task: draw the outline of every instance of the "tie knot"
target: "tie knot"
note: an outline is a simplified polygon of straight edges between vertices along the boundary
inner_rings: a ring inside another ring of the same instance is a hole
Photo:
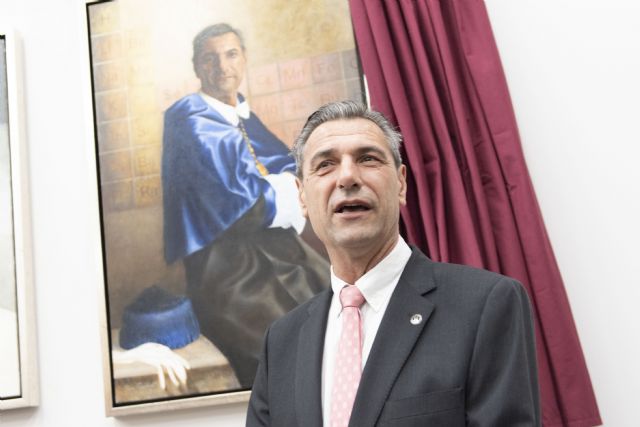
[[[343,308],[348,307],[354,307],[358,308],[364,303],[365,299],[360,290],[354,285],[350,285],[343,287],[340,293],[340,300]]]

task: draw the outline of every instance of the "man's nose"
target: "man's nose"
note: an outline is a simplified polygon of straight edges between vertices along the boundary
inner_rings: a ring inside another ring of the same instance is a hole
[[[212,62],[213,68],[215,70],[219,72],[225,69],[226,68],[226,64],[224,58],[219,57],[215,57]]]
[[[339,166],[339,175],[337,181],[337,187],[344,189],[350,189],[361,186],[359,170],[356,163],[351,159],[344,159]]]

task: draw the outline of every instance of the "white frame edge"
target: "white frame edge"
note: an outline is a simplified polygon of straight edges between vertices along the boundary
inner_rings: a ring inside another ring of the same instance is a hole
[[[0,29],[0,34],[5,35],[6,56],[7,88],[9,111],[10,157],[11,167],[11,182],[13,206],[16,279],[16,300],[18,312],[18,329],[20,360],[20,373],[21,393],[20,397],[0,400],[0,410],[37,406],[39,402],[39,380],[37,350],[36,321],[33,270],[30,201],[30,194],[28,182],[28,154],[26,146],[23,112],[23,89],[21,67],[21,54],[15,32],[9,29]]]

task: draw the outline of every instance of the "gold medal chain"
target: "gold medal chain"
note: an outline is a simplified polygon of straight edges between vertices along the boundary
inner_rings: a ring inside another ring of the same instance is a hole
[[[254,149],[251,143],[245,128],[242,120],[240,120],[238,126],[242,134],[244,140],[247,146],[249,151],[255,162],[257,169],[262,176],[266,176],[269,175],[269,171],[262,162],[258,159]]]

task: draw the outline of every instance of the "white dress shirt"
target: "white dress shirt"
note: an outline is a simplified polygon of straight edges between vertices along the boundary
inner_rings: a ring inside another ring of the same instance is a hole
[[[211,106],[215,110],[227,121],[234,126],[238,126],[240,118],[247,120],[250,116],[250,108],[248,102],[245,100],[241,102],[237,101],[236,106],[229,105],[203,92],[199,92],[199,94],[207,104]]]
[[[292,227],[296,230],[298,234],[302,233],[306,220],[302,214],[298,199],[298,192],[295,180],[295,176],[291,173],[286,172],[278,174],[270,174],[263,177],[271,186],[274,190],[275,194],[275,215],[269,228],[288,228]],[[228,122],[232,125],[238,127],[241,118],[245,120],[250,117],[250,108],[247,100],[241,101],[238,98],[236,106],[229,105],[202,92],[198,92],[204,101],[215,110]]]
[[[363,370],[382,319],[392,294],[411,255],[411,250],[402,237],[399,237],[397,244],[388,255],[369,271],[354,283],[365,297],[365,302],[360,309],[362,322],[363,345],[362,352],[362,366]],[[337,277],[331,266],[331,283],[333,295],[329,310],[324,345],[322,369],[322,401],[323,423],[325,427],[330,426],[331,399],[333,380],[333,374],[338,343],[342,331],[341,304],[339,297],[341,289],[348,284]]]

